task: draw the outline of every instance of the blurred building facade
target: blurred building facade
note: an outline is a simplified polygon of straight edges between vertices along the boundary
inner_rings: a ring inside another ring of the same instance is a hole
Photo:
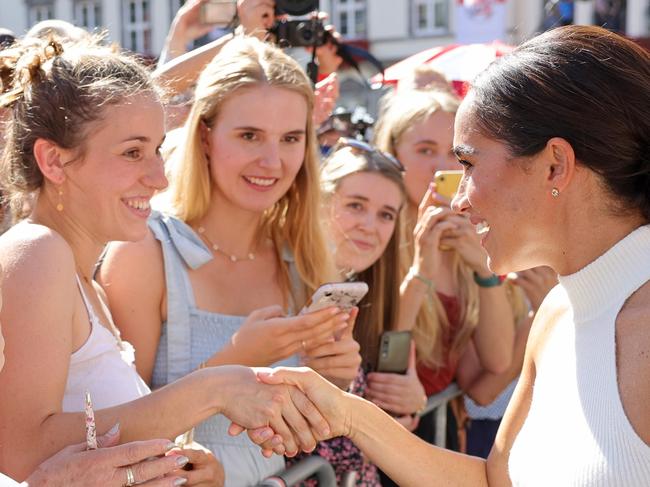
[[[633,38],[650,37],[650,0],[383,0],[320,0],[321,9],[329,13],[332,22],[346,39],[368,49],[383,62],[390,63],[427,48],[451,43],[488,42],[497,39],[507,43],[517,44],[545,28],[560,23],[579,23],[584,24],[605,23]],[[132,50],[154,57],[161,51],[167,31],[175,13],[184,0],[0,0],[0,25],[21,34],[38,21],[49,18],[60,18],[89,29],[102,28],[107,30],[111,39]],[[618,8],[623,15],[609,14]]]

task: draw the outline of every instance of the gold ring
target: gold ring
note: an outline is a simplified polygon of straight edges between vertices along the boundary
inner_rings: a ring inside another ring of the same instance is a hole
[[[130,487],[134,485],[136,483],[134,474],[132,469],[129,465],[127,468],[126,466],[126,472],[127,480],[125,486],[126,487]]]

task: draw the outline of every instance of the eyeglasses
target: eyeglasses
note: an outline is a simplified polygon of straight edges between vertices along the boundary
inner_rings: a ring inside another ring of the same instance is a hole
[[[340,137],[331,152],[332,154],[342,148],[349,147],[369,154],[372,156],[376,156],[394,166],[401,172],[406,172],[405,168],[400,161],[391,154],[380,150],[373,146],[363,141],[356,139],[345,137]]]

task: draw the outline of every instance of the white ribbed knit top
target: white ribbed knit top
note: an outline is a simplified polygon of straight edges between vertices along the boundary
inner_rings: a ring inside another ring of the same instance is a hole
[[[637,435],[625,414],[620,398],[617,383],[615,337],[615,320],[626,299],[650,279],[650,224],[635,230],[600,257],[575,274],[560,277],[560,283],[553,291],[553,302],[564,301],[569,307],[549,334],[538,358],[531,406],[527,417],[511,449],[509,460],[509,474],[514,486],[573,487],[635,487],[650,486],[650,447]]]

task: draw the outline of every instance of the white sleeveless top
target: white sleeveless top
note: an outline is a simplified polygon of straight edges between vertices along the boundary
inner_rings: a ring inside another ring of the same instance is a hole
[[[650,225],[635,230],[593,262],[573,275],[561,276],[559,285],[553,290],[554,298],[568,303],[569,308],[551,331],[538,359],[531,406],[527,417],[511,449],[509,460],[509,474],[514,486],[575,487],[635,487],[650,486],[650,447],[636,433],[626,415],[620,398],[617,380],[615,330],[615,320],[627,298],[650,279]]]
[[[121,340],[101,324],[78,279],[77,278],[80,291],[89,316],[91,331],[87,341],[76,351],[71,356],[67,382],[63,399],[63,412],[77,412],[85,410],[84,396],[86,389],[90,392],[94,409],[102,409],[122,404],[139,398],[149,393],[149,388],[136,371],[134,364],[134,350],[130,343]]]

